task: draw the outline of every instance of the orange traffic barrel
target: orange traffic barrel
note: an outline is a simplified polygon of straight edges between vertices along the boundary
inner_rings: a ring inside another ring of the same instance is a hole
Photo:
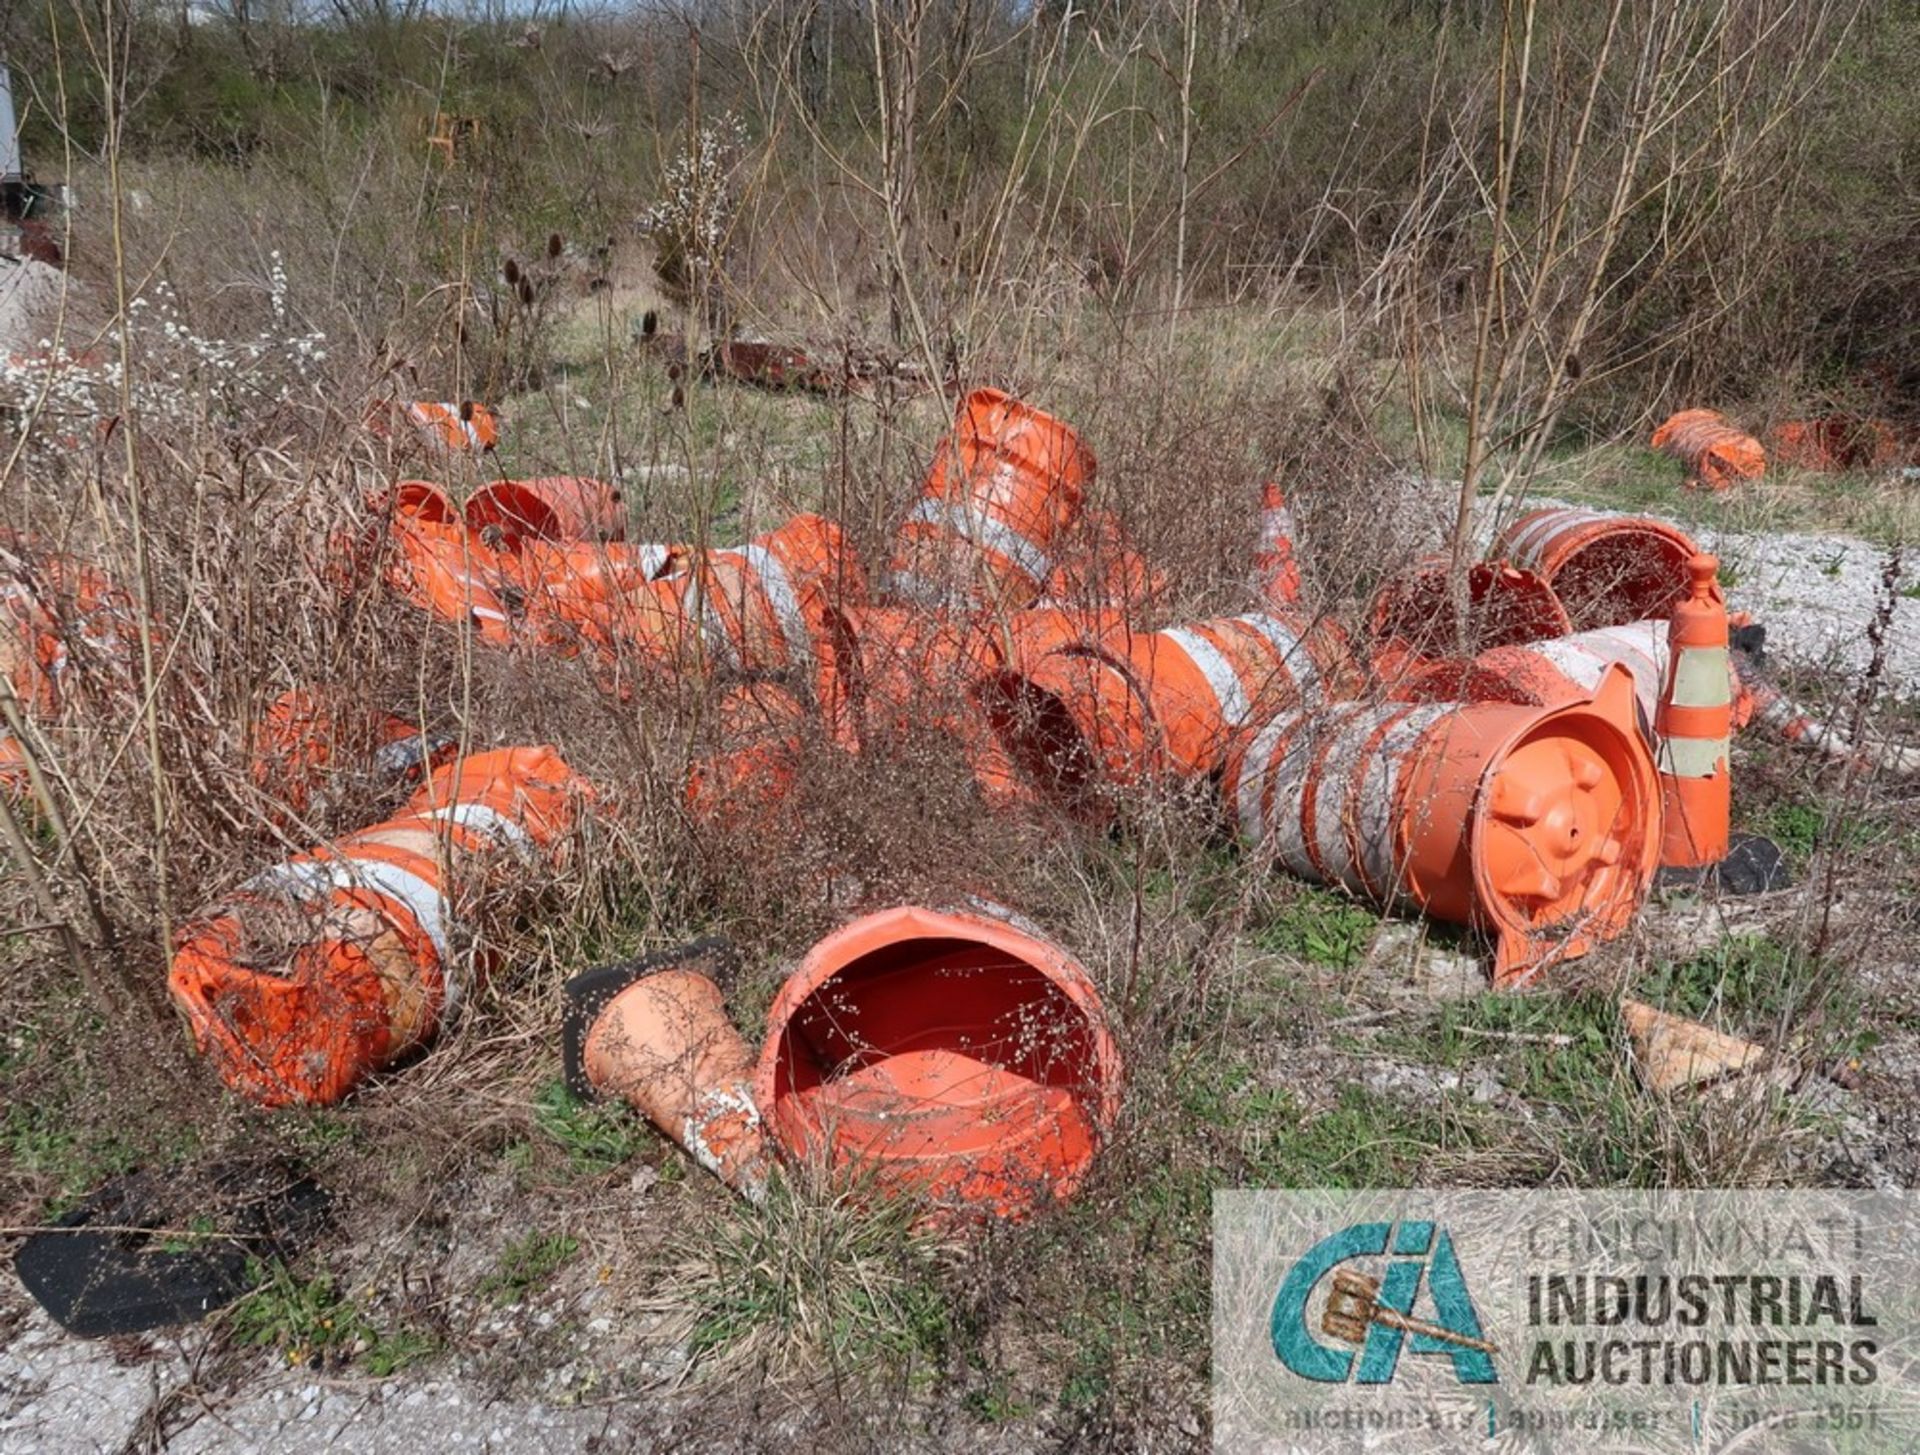
[[[1573,629],[1568,615],[1552,585],[1533,571],[1502,563],[1478,562],[1469,566],[1465,654],[1566,635]],[[1380,586],[1369,608],[1368,626],[1376,654],[1416,658],[1449,654],[1456,650],[1455,616],[1449,586],[1450,562],[1442,555],[1420,559]]]
[[[10,533],[0,533],[0,666],[17,700],[30,712],[52,717],[76,697],[102,688],[131,692],[140,649],[139,614],[133,599],[102,570],[72,555],[42,549]]]
[[[432,1036],[463,999],[466,976],[484,966],[485,954],[468,955],[462,936],[484,921],[486,875],[459,872],[470,862],[507,861],[549,853],[572,827],[577,805],[589,790],[550,747],[488,751],[438,768],[397,817],[298,856],[242,884],[227,905],[181,932],[170,969],[169,990],[201,1049],[232,1089],[265,1105],[331,1104]]]
[[[517,550],[528,540],[555,543],[622,540],[626,532],[626,513],[622,494],[616,487],[589,477],[562,476],[496,481],[475,492],[468,500],[463,515],[469,527],[496,549]]]
[[[1447,658],[1425,661],[1396,685],[1395,695],[1404,701],[1499,702],[1537,706],[1555,706],[1592,697],[1609,667],[1620,665],[1632,674],[1642,729],[1651,737],[1669,659],[1667,621],[1649,621],[1604,628],[1525,645],[1493,648],[1473,658]]]
[[[1135,545],[1120,519],[1109,511],[1088,510],[1057,540],[1054,565],[1043,592],[1045,601],[1077,608],[1113,611],[1135,616],[1151,609],[1168,593],[1169,581]]]
[[[1573,507],[1550,507],[1518,517],[1501,535],[1491,554],[1537,574],[1552,586],[1577,631],[1665,617],[1686,592],[1688,562],[1699,549],[1684,531],[1662,520]]]
[[[776,996],[756,1074],[755,1100],[784,1156],[866,1177],[879,1192],[925,1199],[937,1220],[1018,1216],[1074,1193],[1113,1126],[1119,1107],[1122,1063],[1097,992],[1085,969],[1031,926],[981,906],[946,912],[910,906],[874,913],[845,926],[815,945]]]
[[[616,1097],[634,1107],[708,1171],[755,1201],[765,1192],[770,1155],[753,1091],[755,1054],[728,1019],[720,987],[704,970],[732,960],[724,941],[706,940],[633,961],[598,967],[570,980],[564,988],[563,1054],[567,1083],[576,1096]]]
[[[1126,612],[1109,606],[1085,606],[1053,602],[987,618],[995,634],[1001,659],[1017,670],[1029,670],[1056,651],[1114,649],[1138,634]]]
[[[297,813],[305,813],[339,773],[352,771],[396,783],[406,781],[447,760],[455,745],[450,738],[426,735],[418,726],[350,700],[347,693],[301,686],[282,693],[271,703],[254,729],[250,776],[255,786]]]
[[[1661,862],[1664,867],[1697,868],[1718,863],[1727,856],[1730,840],[1731,803],[1729,758],[1733,708],[1727,612],[1717,580],[1718,561],[1701,553],[1690,561],[1688,597],[1672,609],[1670,665],[1658,707],[1659,769],[1665,808]]]
[[[1766,453],[1760,442],[1731,424],[1718,412],[1708,409],[1692,409],[1675,414],[1653,432],[1649,444],[1684,463],[1688,484],[1722,492],[1741,480],[1758,478],[1765,473]]]
[[[497,415],[485,406],[474,402],[454,403],[419,401],[406,405],[406,418],[424,436],[448,451],[481,453],[493,450],[498,445],[499,429]]]
[[[397,550],[388,562],[386,580],[395,593],[441,620],[471,625],[478,636],[493,645],[507,646],[514,638],[514,617],[509,610],[509,596],[502,590],[519,575],[512,562],[484,545],[463,523],[448,524],[419,516],[394,516],[390,533]]]
[[[523,541],[511,563],[518,567],[515,584],[529,626],[543,645],[565,652],[583,642],[609,654],[635,634],[638,615],[631,605],[653,583],[684,571],[691,557],[686,548],[670,544],[585,541],[563,543]]]
[[[799,698],[775,682],[763,679],[735,684],[722,695],[716,711],[717,727],[715,747],[691,765],[688,781],[688,806],[695,820],[733,832],[751,832],[767,837],[779,831],[779,817],[796,785],[809,715]]]
[[[891,568],[892,590],[925,606],[978,604],[1008,608],[1025,605],[1043,592],[1054,569],[1053,550],[1080,513],[1084,493],[1096,474],[1094,456],[1068,425],[1001,391],[987,388],[968,395],[960,405],[951,435],[938,446],[922,497],[898,532]]]
[[[1268,606],[1278,608],[1295,608],[1300,601],[1302,584],[1294,547],[1297,528],[1281,486],[1276,482],[1268,482],[1263,488],[1261,529],[1253,560],[1251,584],[1257,597]]]
[[[1637,724],[1632,675],[1618,666],[1608,668],[1591,699],[1546,709],[1504,704],[1371,704],[1293,712],[1275,718],[1237,747],[1223,778],[1225,800],[1249,842],[1271,842],[1279,865],[1302,878],[1341,886],[1378,904],[1402,904],[1434,918],[1477,926],[1493,938],[1495,983],[1513,985],[1626,930],[1648,890],[1660,853],[1660,789],[1653,756]]]

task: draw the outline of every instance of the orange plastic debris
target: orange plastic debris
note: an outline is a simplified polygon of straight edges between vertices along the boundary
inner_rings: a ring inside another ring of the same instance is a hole
[[[1056,563],[1043,592],[1047,602],[1084,609],[1124,613],[1131,616],[1151,610],[1168,592],[1168,580],[1134,545],[1120,519],[1108,511],[1086,510],[1069,530],[1063,532],[1055,551]]]
[[[1118,1115],[1122,1063],[1095,986],[1081,965],[1029,928],[981,908],[950,913],[905,906],[866,916],[815,945],[775,998],[756,1074],[754,1097],[783,1156],[864,1175],[880,1193],[925,1199],[936,1222],[1020,1216],[1075,1192]]]
[[[1819,472],[1890,468],[1905,463],[1920,462],[1920,438],[1890,421],[1838,412],[1811,419],[1786,421],[1775,426],[1769,435],[1769,450],[1778,463]]]
[[[399,816],[285,862],[240,886],[228,904],[181,932],[171,967],[168,987],[202,1051],[232,1089],[265,1105],[332,1104],[434,1034],[464,996],[466,978],[485,969],[485,950],[469,956],[462,936],[485,922],[489,870],[526,854],[549,856],[573,826],[578,806],[591,790],[550,747],[527,747],[484,752],[437,769]]]
[[[1551,585],[1577,632],[1665,617],[1686,593],[1687,563],[1700,549],[1682,529],[1657,519],[1570,507],[1552,507],[1525,514],[1506,528],[1491,553],[1534,573]]]
[[[1491,704],[1359,705],[1284,714],[1245,740],[1228,761],[1222,790],[1249,842],[1272,841],[1279,865],[1306,879],[1343,886],[1380,904],[1401,903],[1440,919],[1479,926],[1495,939],[1495,984],[1515,985],[1624,931],[1647,893],[1660,853],[1660,788],[1652,755],[1637,723],[1632,676],[1614,665],[1590,700],[1549,709]]]
[[[1721,492],[1740,481],[1759,478],[1765,473],[1766,453],[1759,441],[1735,427],[1714,410],[1693,408],[1674,415],[1652,433],[1650,445],[1683,462],[1689,484]]]
[[[627,513],[621,491],[605,482],[586,477],[562,476],[496,481],[480,489],[467,502],[463,516],[469,528],[495,549],[516,551],[529,542],[565,543],[624,540]]]
[[[1727,611],[1717,580],[1718,561],[1702,553],[1690,562],[1689,597],[1672,610],[1671,658],[1657,714],[1660,779],[1664,802],[1663,866],[1694,868],[1720,863],[1730,846],[1731,806],[1729,757],[1733,710]]]
[[[333,773],[348,763],[369,774],[398,781],[446,761],[455,748],[449,740],[427,738],[415,724],[350,702],[346,693],[305,687],[285,691],[272,702],[254,732],[250,776],[255,786],[297,813],[306,813]]]
[[[1017,608],[1039,597],[1053,573],[1055,548],[1080,514],[1084,492],[1096,475],[1094,455],[1064,423],[999,390],[982,389],[962,400],[951,435],[938,446],[921,501],[899,529],[891,569],[894,592],[927,606],[975,603],[997,609]]]
[[[409,422],[427,438],[449,451],[481,453],[493,450],[499,442],[499,421],[494,412],[485,406],[471,401],[461,403],[423,402],[407,404],[406,413]]]

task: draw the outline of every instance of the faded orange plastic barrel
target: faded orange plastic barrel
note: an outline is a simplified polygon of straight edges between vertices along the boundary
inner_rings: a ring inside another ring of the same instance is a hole
[[[1467,655],[1495,647],[1527,643],[1565,635],[1573,629],[1568,614],[1550,583],[1534,571],[1506,564],[1478,562],[1468,569]],[[1452,654],[1456,649],[1454,610],[1448,583],[1451,563],[1443,556],[1423,558],[1379,587],[1370,607],[1368,623],[1376,654],[1386,653],[1396,659]]]
[[[1279,866],[1306,879],[1337,885],[1382,905],[1399,904],[1443,920],[1477,926],[1493,937],[1495,983],[1515,985],[1626,930],[1642,902],[1659,860],[1661,803],[1653,757],[1637,723],[1632,677],[1619,666],[1609,667],[1591,700],[1545,708],[1498,704],[1357,705],[1280,715],[1244,742],[1229,761],[1222,788],[1245,839],[1271,843]]]
[[[1675,414],[1653,432],[1649,444],[1684,463],[1688,484],[1721,492],[1744,480],[1758,478],[1764,474],[1767,454],[1759,441],[1733,425],[1715,410],[1693,409]]]
[[[777,1145],[788,1159],[846,1170],[887,1194],[924,1199],[936,1218],[1018,1217],[1074,1193],[1112,1129],[1120,1104],[1121,1060],[1100,999],[1084,968],[1029,926],[985,912],[901,907],[860,918],[815,945],[774,1000],[755,1080],[755,1098]]]
[[[1527,514],[1514,521],[1497,540],[1492,553],[1537,574],[1552,586],[1577,632],[1665,617],[1687,590],[1687,563],[1699,550],[1690,537],[1676,526],[1657,519],[1572,507],[1552,507]]]
[[[1099,765],[1098,772],[1109,783],[1126,785],[1166,772],[1181,777],[1203,777],[1219,769],[1234,737],[1278,711],[1321,696],[1340,697],[1358,683],[1359,674],[1344,632],[1331,619],[1270,611],[1208,621],[1116,640],[1105,648],[1055,652],[1025,674],[1023,691],[1047,693],[1079,731],[1082,755]]]
[[[399,816],[285,862],[241,885],[227,905],[182,930],[171,965],[168,991],[188,1022],[197,1045],[232,1089],[265,1105],[332,1104],[435,1034],[466,993],[465,976],[485,963],[462,948],[460,933],[486,917],[485,874],[455,873],[468,860],[510,864],[523,855],[545,855],[568,830],[588,787],[550,747],[485,752],[436,770]]]
[[[1651,735],[1668,666],[1668,622],[1646,621],[1487,651],[1472,659],[1437,659],[1425,663],[1397,685],[1396,695],[1407,701],[1498,702],[1553,707],[1592,696],[1609,666],[1623,666],[1632,674],[1642,726]]]
[[[1001,391],[983,388],[967,396],[959,406],[952,434],[937,450],[922,497],[898,532],[890,573],[894,592],[924,606],[975,604],[1014,609],[1041,596],[1055,568],[1054,550],[1080,514],[1084,493],[1096,474],[1094,456],[1068,425]]]

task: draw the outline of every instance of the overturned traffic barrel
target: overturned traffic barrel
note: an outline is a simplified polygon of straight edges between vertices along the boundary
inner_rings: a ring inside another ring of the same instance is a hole
[[[1443,702],[1498,702],[1553,707],[1592,696],[1610,666],[1620,665],[1632,674],[1642,728],[1651,735],[1667,670],[1669,623],[1647,620],[1523,645],[1493,648],[1473,658],[1433,658],[1407,673],[1395,686],[1395,695],[1403,700]]]
[[[623,540],[626,528],[626,511],[621,491],[612,485],[590,477],[562,476],[520,480],[500,479],[480,489],[467,500],[464,516],[469,527],[499,549],[516,550],[528,540],[555,543]]]
[[[1757,478],[1765,474],[1766,454],[1760,442],[1711,409],[1689,409],[1675,414],[1655,430],[1650,439],[1650,446],[1679,460],[1685,468],[1687,484],[1724,492],[1738,481]]]
[[[1660,519],[1573,507],[1550,507],[1523,515],[1506,528],[1491,553],[1536,574],[1552,586],[1576,631],[1666,617],[1687,591],[1687,564],[1699,549],[1685,531]]]
[[[1266,717],[1309,700],[1342,696],[1359,684],[1359,672],[1346,635],[1331,619],[1302,613],[1266,612],[1194,623],[1153,633],[1111,634],[1105,640],[1055,650],[1001,684],[1002,697],[1025,704],[1024,716],[1011,717],[1056,740],[1048,744],[1022,743],[1015,754],[1026,762],[1049,757],[1065,770],[1123,786],[1165,773],[1180,778],[1203,778],[1219,769],[1235,736]]]
[[[201,1049],[232,1089],[265,1105],[334,1104],[372,1075],[432,1038],[469,989],[464,980],[485,966],[484,945],[470,949],[466,938],[488,918],[492,869],[538,864],[569,832],[588,787],[549,746],[483,752],[437,770],[399,816],[282,863],[240,886],[228,903],[183,930],[170,967],[169,989]]]
[[[1279,865],[1302,878],[1341,886],[1366,899],[1477,927],[1493,938],[1495,982],[1504,986],[1529,979],[1548,963],[1576,957],[1626,929],[1648,889],[1661,852],[1661,793],[1651,752],[1637,722],[1633,679],[1624,668],[1609,667],[1591,699],[1545,708],[1500,704],[1361,704],[1280,715],[1243,741],[1228,763],[1222,788],[1244,838],[1271,845]]]
[[[1369,607],[1368,624],[1378,674],[1390,679],[1412,662],[1453,652],[1460,643],[1450,585],[1451,568],[1447,556],[1423,557],[1382,584]],[[1551,584],[1534,571],[1500,562],[1476,562],[1466,571],[1465,654],[1565,635],[1572,629],[1568,615]]]
[[[944,911],[908,906],[872,914],[847,925],[815,945],[776,996],[755,1078],[755,1101],[786,1158],[853,1174],[883,1193],[924,1199],[938,1218],[1016,1217],[1073,1193],[1113,1127],[1120,1101],[1121,1060],[1096,989],[1084,968],[1032,928],[981,908]]]
[[[1007,608],[1022,606],[1042,594],[1053,572],[1055,547],[1079,516],[1084,496],[1096,473],[1093,453],[1065,423],[999,390],[983,389],[968,395],[960,405],[951,435],[937,448],[922,497],[897,532],[891,568],[892,590],[925,606],[976,604]]]

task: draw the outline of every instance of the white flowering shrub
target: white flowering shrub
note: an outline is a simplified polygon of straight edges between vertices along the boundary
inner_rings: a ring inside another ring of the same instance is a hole
[[[185,323],[171,286],[160,280],[128,304],[131,405],[144,423],[190,428],[203,422],[229,428],[252,424],[282,405],[317,390],[327,356],[325,332],[297,327],[289,303],[289,281],[280,252],[270,253],[267,280],[268,323],[249,338],[208,337]],[[0,367],[0,409],[24,426],[32,423],[35,444],[55,451],[78,447],[90,429],[118,416],[122,409],[122,359],[110,335],[100,348],[78,352],[44,337],[32,353],[8,356]]]
[[[737,115],[726,113],[702,125],[691,145],[671,156],[662,168],[660,196],[639,217],[639,227],[656,245],[656,268],[664,283],[711,308],[715,284],[724,269],[739,200],[734,185],[734,169],[747,143],[746,127]]]

